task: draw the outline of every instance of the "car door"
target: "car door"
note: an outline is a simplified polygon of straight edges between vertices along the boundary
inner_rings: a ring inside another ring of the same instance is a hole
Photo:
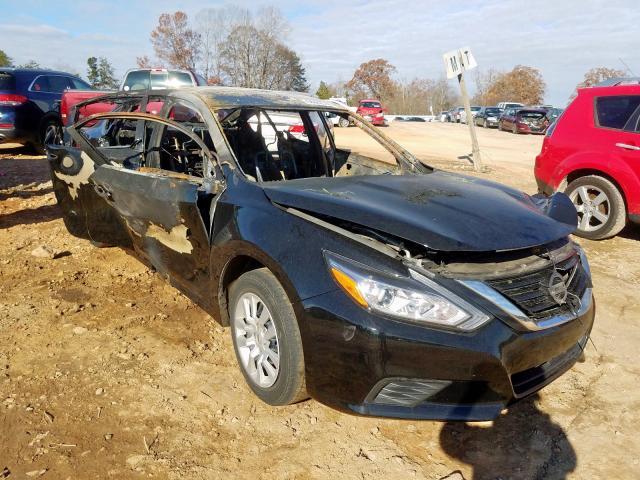
[[[80,147],[54,146],[49,148],[56,195],[62,207],[67,225],[71,224],[76,229],[72,233],[97,241],[129,247],[161,273],[169,277],[171,283],[187,293],[197,301],[208,289],[210,208],[223,188],[221,174],[215,174],[217,163],[216,157],[198,135],[170,120],[143,113],[109,112],[84,119],[69,129],[72,136]],[[109,158],[78,132],[85,124],[97,121],[139,121],[135,143],[142,146],[139,152],[140,162],[119,163]],[[200,178],[187,173],[173,171],[160,164],[147,165],[146,158],[162,149],[160,132],[168,127],[187,140],[205,159]],[[80,164],[74,177],[67,170],[77,158]]]
[[[619,112],[619,115],[608,120],[609,125],[603,125],[606,121],[599,116],[599,125],[607,129],[609,133],[610,142],[613,143],[613,156],[612,161],[625,163],[627,167],[627,171],[633,172],[637,180],[640,181],[640,95],[628,95],[623,97],[608,97],[615,98],[614,108]],[[615,130],[615,127],[621,124],[624,121],[624,127],[620,130]],[[596,99],[596,108],[598,108],[601,99]],[[608,130],[610,127],[614,130]]]

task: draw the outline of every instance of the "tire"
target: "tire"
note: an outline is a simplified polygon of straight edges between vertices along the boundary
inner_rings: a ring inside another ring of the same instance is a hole
[[[31,146],[35,153],[40,154],[46,154],[45,142],[49,137],[55,142],[62,138],[61,126],[60,122],[54,117],[49,117],[43,122],[38,136],[39,142],[37,143],[32,143]]]
[[[340,118],[338,125],[343,128],[349,127],[349,120],[344,118]]]
[[[293,308],[285,291],[273,274],[266,267],[245,273],[232,283],[229,289],[229,314],[232,338],[237,360],[246,382],[255,394],[264,402],[273,406],[287,405],[309,398],[306,390],[304,360],[301,338],[297,320]]]
[[[625,227],[627,214],[624,198],[618,188],[606,178],[594,175],[589,175],[577,179],[571,182],[565,191],[578,211],[578,226],[575,235],[592,240],[601,240],[615,236]],[[585,199],[591,203],[585,205]]]

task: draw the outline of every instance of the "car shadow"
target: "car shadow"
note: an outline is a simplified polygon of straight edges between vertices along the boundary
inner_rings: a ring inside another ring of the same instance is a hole
[[[62,212],[57,204],[45,205],[37,208],[20,210],[8,214],[0,215],[0,229],[5,229],[20,225],[27,225],[52,221],[62,217]]]
[[[442,448],[449,456],[472,467],[472,480],[499,479],[564,479],[577,465],[576,453],[562,427],[551,420],[550,416],[537,407],[538,397],[536,395],[510,406],[508,413],[500,416],[487,427],[472,423],[456,422],[449,422],[444,425],[440,434],[440,443]]]
[[[640,225],[633,223],[628,223],[626,227],[618,234],[620,237],[632,240],[640,241]]]

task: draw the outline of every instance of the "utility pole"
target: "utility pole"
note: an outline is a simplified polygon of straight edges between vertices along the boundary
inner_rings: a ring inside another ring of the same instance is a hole
[[[466,120],[470,133],[472,148],[472,160],[475,171],[481,172],[483,169],[482,161],[479,147],[475,129],[475,122],[474,122],[470,107],[470,102],[466,86],[466,84],[463,71],[463,73],[458,74],[458,79],[462,98],[466,116]]]

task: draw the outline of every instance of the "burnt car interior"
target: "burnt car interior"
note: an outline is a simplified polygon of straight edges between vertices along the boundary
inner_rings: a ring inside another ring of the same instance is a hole
[[[250,179],[261,181],[271,181],[323,176],[327,176],[329,171],[327,160],[318,147],[315,137],[309,135],[310,128],[315,128],[306,112],[272,111],[250,108],[243,108],[231,111],[221,123],[225,134],[241,168]]]
[[[254,108],[241,108],[224,112],[221,124],[224,132],[243,172],[249,180],[258,182],[291,180],[304,178],[355,175],[400,174],[401,170],[397,164],[385,162],[356,152],[349,149],[336,147],[333,135],[323,119],[326,115],[313,111],[279,111]],[[338,113],[346,118],[346,114]]]

